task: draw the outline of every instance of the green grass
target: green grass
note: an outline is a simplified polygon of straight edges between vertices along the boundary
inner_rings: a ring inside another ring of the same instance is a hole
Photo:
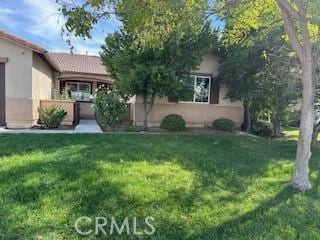
[[[288,140],[290,140],[297,141],[299,136],[299,128],[298,128],[289,127],[285,128],[283,132]]]
[[[298,128],[289,127],[285,128],[283,132],[284,132],[285,135],[288,140],[292,140],[297,141],[299,136],[299,128]],[[320,141],[320,134],[317,140]]]
[[[106,135],[0,135],[0,239],[82,239],[75,232],[73,227],[76,219],[81,216],[90,216],[114,217],[120,221],[127,216],[142,218],[152,215],[155,219],[156,233],[152,239],[307,239],[320,239],[320,176],[319,172],[320,156],[320,149],[314,149],[310,176],[313,183],[313,189],[306,193],[296,192],[287,186],[292,174],[296,142],[276,141],[233,136],[209,136],[174,134],[153,135],[135,134],[110,134]],[[83,239],[151,239],[148,236],[114,236],[90,236]]]

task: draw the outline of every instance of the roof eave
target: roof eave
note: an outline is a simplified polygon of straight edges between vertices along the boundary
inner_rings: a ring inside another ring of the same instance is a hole
[[[110,77],[110,74],[106,73],[108,74],[94,73],[83,72],[71,71],[59,71],[60,73],[67,74],[79,74],[88,75],[92,75],[101,76]]]

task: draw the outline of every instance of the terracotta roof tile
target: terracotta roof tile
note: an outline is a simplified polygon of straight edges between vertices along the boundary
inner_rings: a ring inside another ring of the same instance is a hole
[[[106,68],[101,62],[100,57],[96,56],[82,55],[77,54],[61,53],[48,53],[47,56],[49,60],[53,65],[57,67],[60,72],[67,73],[80,73],[89,74],[104,75],[108,75]]]
[[[13,35],[4,31],[0,30],[0,37],[9,41],[15,42],[17,44],[30,49],[45,56],[46,58],[53,67],[55,69],[58,71],[68,73],[78,73],[89,74],[104,75],[108,75],[108,74],[104,65],[102,65],[100,58],[97,56],[81,55],[77,54],[61,53],[49,53],[43,48],[35,44],[21,38]]]
[[[4,31],[0,30],[0,38],[6,39],[7,40],[12,41],[24,47],[29,48],[34,51],[42,54],[46,52],[46,49],[42,48],[42,47],[30,42],[25,40],[21,38],[8,33]]]

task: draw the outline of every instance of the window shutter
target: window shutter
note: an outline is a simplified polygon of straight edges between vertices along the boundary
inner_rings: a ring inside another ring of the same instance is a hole
[[[211,81],[210,98],[210,104],[219,104],[220,88],[220,84],[216,79],[212,79]]]
[[[177,103],[178,103],[178,97],[174,96],[168,96],[168,102]]]

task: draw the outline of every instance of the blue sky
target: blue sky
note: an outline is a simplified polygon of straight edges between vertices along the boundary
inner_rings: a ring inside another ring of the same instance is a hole
[[[70,48],[61,36],[61,26],[63,25],[64,21],[63,17],[58,14],[58,7],[55,2],[55,0],[0,0],[0,29],[21,37],[45,48],[50,51],[61,52],[69,52]],[[83,54],[87,53],[97,55],[106,35],[111,32],[115,31],[119,27],[119,23],[114,17],[107,22],[101,23],[96,26],[95,27],[92,32],[92,39],[87,40],[83,40],[79,38],[72,38],[72,44],[74,48],[73,52]]]
[[[55,2],[55,0],[0,0],[0,29],[21,37],[45,48],[49,51],[60,52],[69,52],[70,48],[63,38],[61,36],[61,28],[65,20],[58,12],[58,7]],[[119,28],[120,24],[115,17],[113,17],[106,22],[100,23],[93,28],[92,33],[92,39],[85,40],[78,38],[72,38],[73,52],[75,53],[97,55],[100,50],[100,47],[108,33],[115,31]],[[213,27],[223,26],[223,22],[218,21],[212,16],[213,23]]]

